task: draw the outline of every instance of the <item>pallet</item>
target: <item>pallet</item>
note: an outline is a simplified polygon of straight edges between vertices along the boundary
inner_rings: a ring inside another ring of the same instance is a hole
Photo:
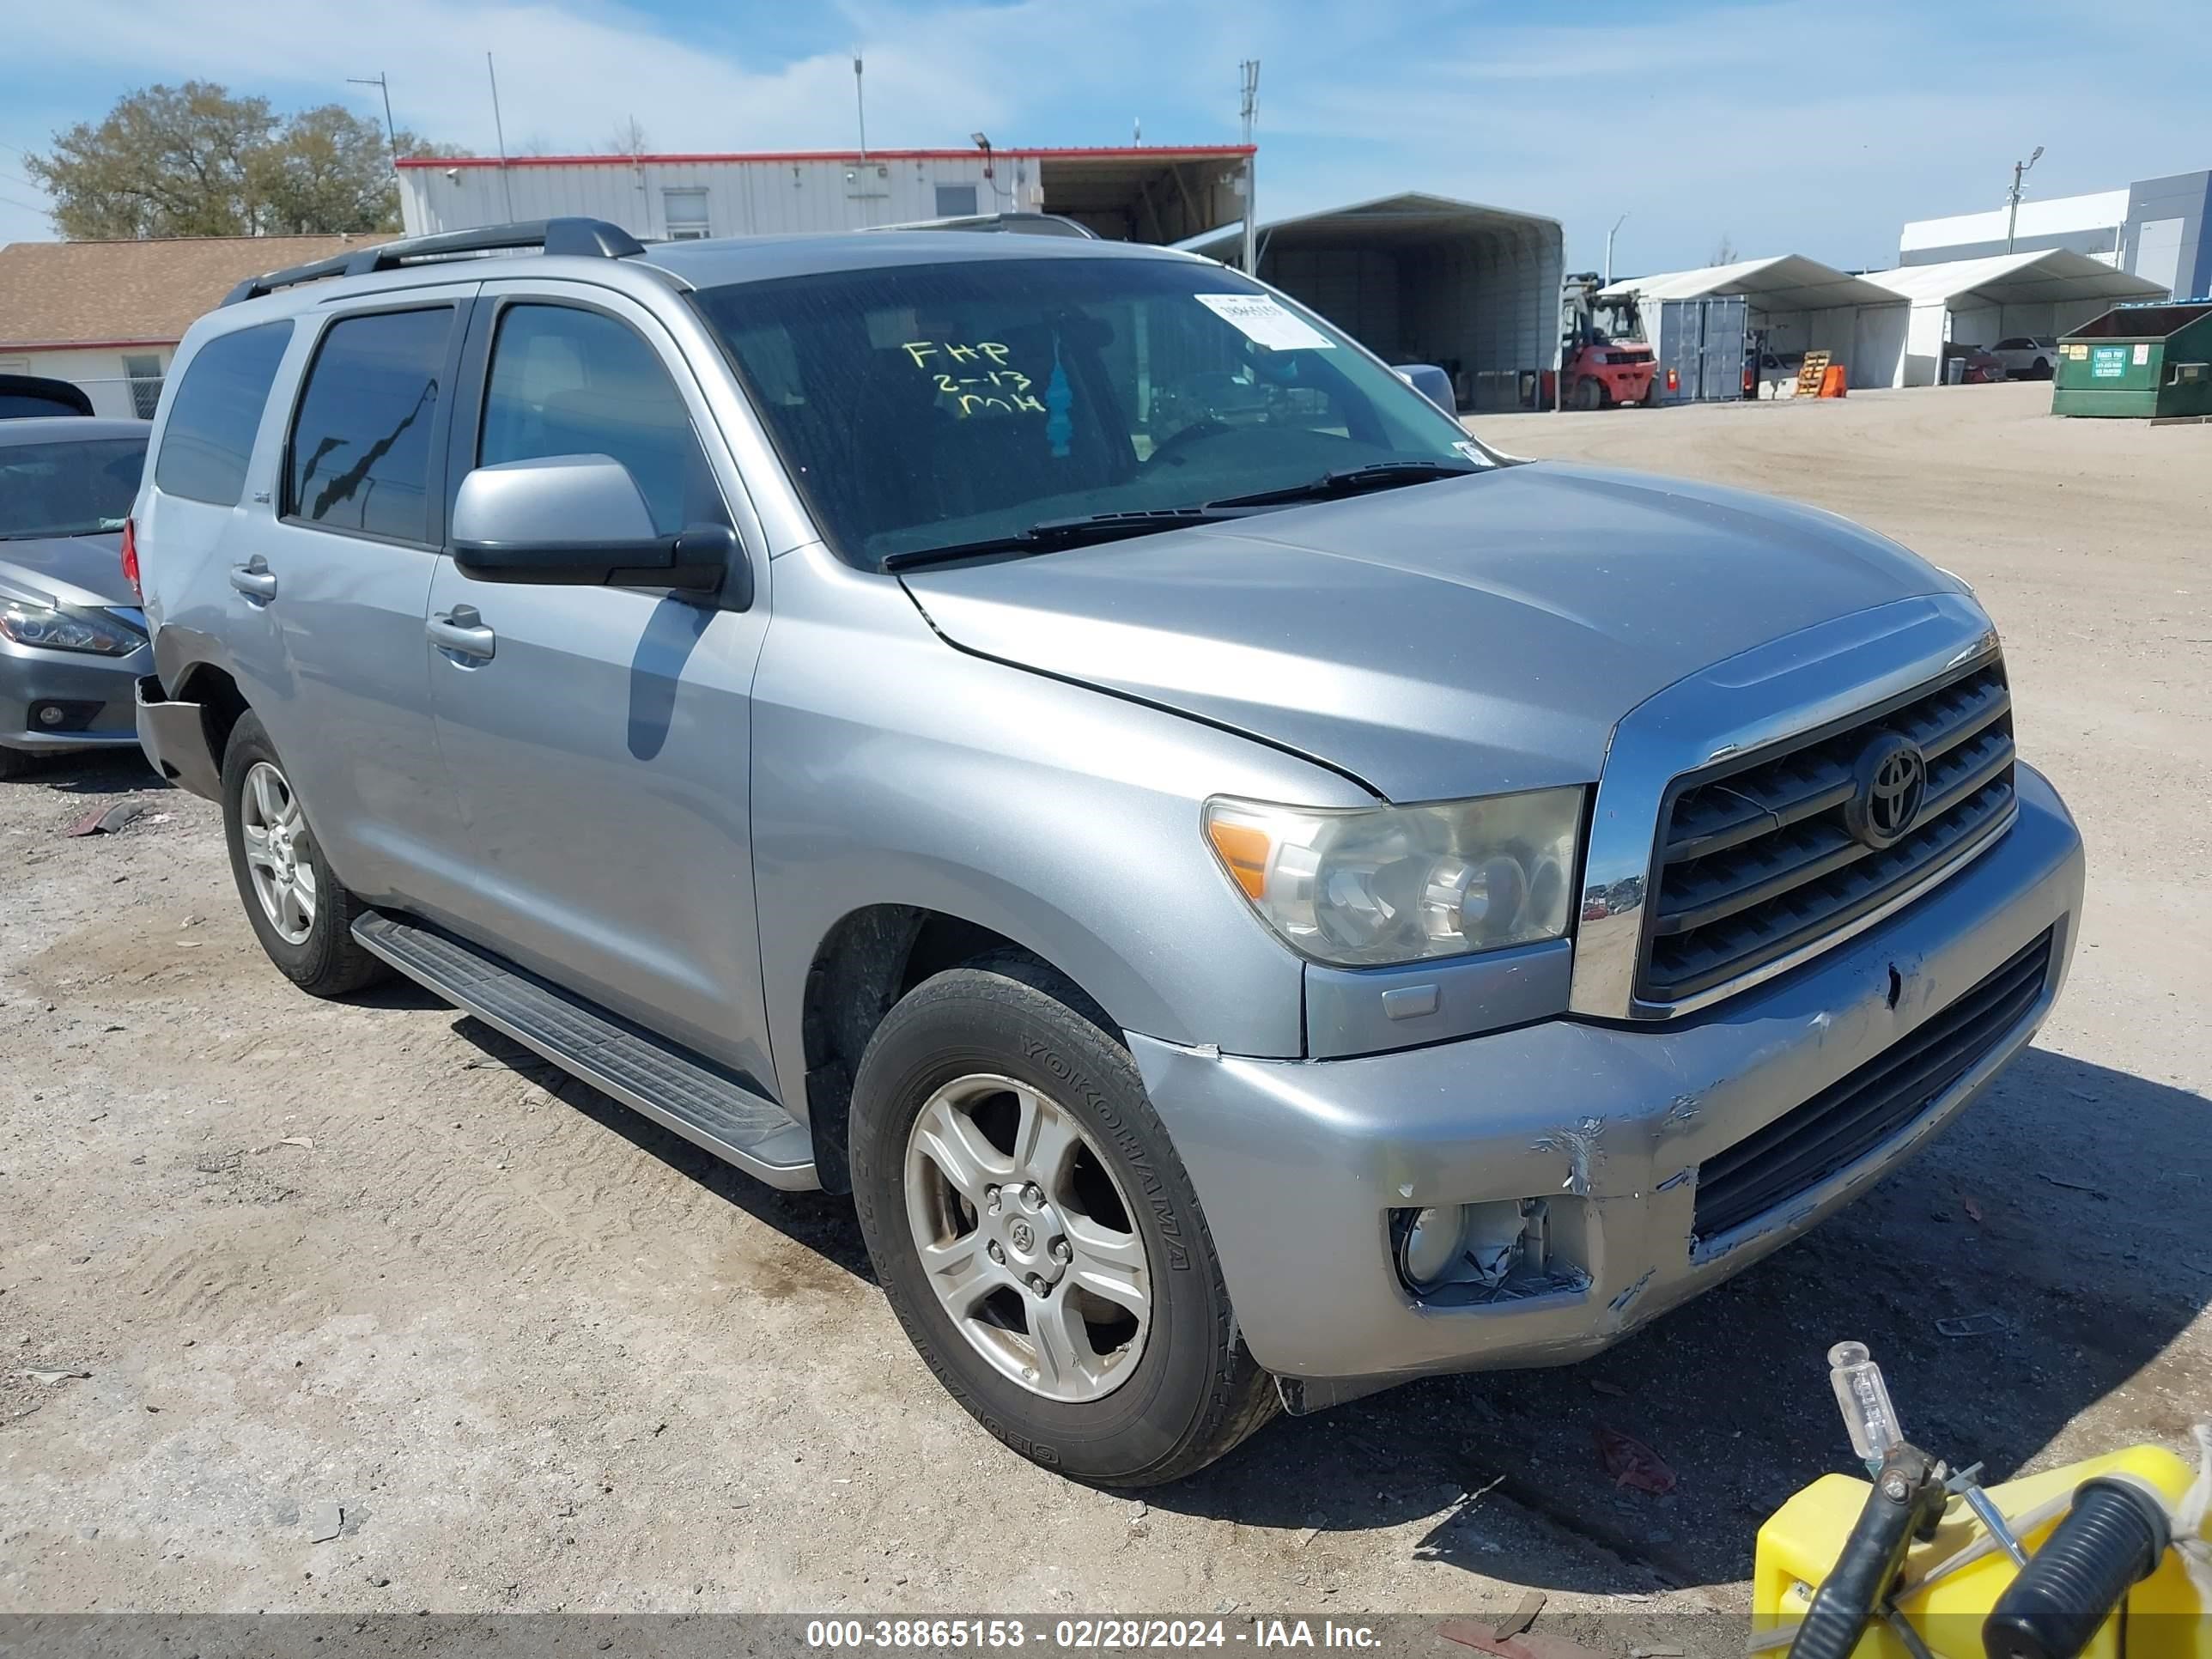
[[[1796,396],[1817,398],[1820,392],[1824,376],[1832,359],[1832,352],[1828,350],[1808,351],[1803,358],[1796,388]]]

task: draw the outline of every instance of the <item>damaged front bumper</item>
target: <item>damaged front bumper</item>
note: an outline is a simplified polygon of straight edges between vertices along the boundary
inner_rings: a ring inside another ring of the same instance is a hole
[[[2018,770],[2019,820],[1978,860],[1881,925],[1767,984],[1655,1030],[1556,1019],[1468,1040],[1356,1059],[1294,1062],[1224,1056],[1132,1036],[1132,1051],[1200,1195],[1243,1334],[1257,1360],[1280,1376],[1293,1408],[1316,1408],[1425,1373],[1561,1363],[1592,1352],[1757,1259],[1865,1191],[1967,1106],[2029,1039],[2060,991],[2074,943],[2084,876],[2080,836],[2054,790],[2024,764]],[[1401,1279],[1393,1235],[1417,1209],[1542,1200],[1545,1263],[1496,1291],[1465,1284],[1417,1297]],[[1718,1194],[1717,1176],[1794,1127],[1777,1123],[1811,1103],[1863,1086],[1909,1104],[1877,1145],[1822,1164],[1820,1124],[1793,1142],[1779,1193],[1748,1218],[1713,1201],[1699,1237],[1701,1173]],[[1967,1068],[1923,1104],[1893,1082],[1883,1057],[1911,1054],[1955,1025]],[[1994,1006],[1999,1013],[1969,1030],[1967,1015]]]

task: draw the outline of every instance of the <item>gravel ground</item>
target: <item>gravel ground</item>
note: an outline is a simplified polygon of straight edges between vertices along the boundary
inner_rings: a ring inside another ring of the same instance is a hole
[[[2198,924],[2210,907],[2212,430],[2051,420],[2045,386],[1856,395],[1842,403],[1504,418],[1478,427],[1508,449],[1677,472],[1800,496],[1868,520],[1973,580],[2008,635],[2024,750],[2067,793],[2090,842],[2089,912],[2070,990],[2036,1047],[1943,1143],[1851,1212],[1601,1358],[1568,1370],[1435,1381],[1268,1430],[1214,1470],[1140,1502],[1073,1486],[1012,1457],[941,1395],[885,1311],[842,1202],[759,1188],[425,995],[399,987],[342,1006],[299,996],[261,958],[233,891],[215,810],[122,762],[54,764],[0,798],[0,1609],[1212,1611],[1444,1612],[1510,1607],[1527,1585],[1551,1593],[1545,1630],[1610,1611],[1741,1611],[1756,1524],[1789,1491],[1849,1458],[1825,1385],[1823,1351],[1846,1334],[1874,1346],[1917,1438],[2008,1474],[2146,1437],[2178,1447],[2212,1407],[2209,945]],[[1646,1441],[1680,1477],[1664,1498],[1610,1486],[1593,1441],[1601,1427]],[[148,812],[116,836],[64,837],[86,809],[129,797]],[[2011,1334],[1948,1340],[1937,1318],[1999,1311]]]

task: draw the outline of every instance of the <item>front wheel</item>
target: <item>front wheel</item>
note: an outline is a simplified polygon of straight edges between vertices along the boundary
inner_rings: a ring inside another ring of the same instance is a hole
[[[226,747],[222,777],[226,837],[235,881],[250,922],[270,961],[304,990],[320,997],[335,997],[362,988],[387,974],[386,966],[351,937],[351,923],[362,907],[338,883],[310,828],[299,798],[258,716],[249,712],[240,718]]]
[[[854,1079],[851,1146],[854,1199],[871,1257],[902,1326],[941,1382],[988,1431],[1026,1457],[1071,1477],[1109,1486],[1139,1486],[1178,1480],[1222,1455],[1267,1419],[1276,1404],[1273,1383],[1237,1338],[1226,1291],[1194,1192],[1126,1050],[1066,981],[1026,958],[1002,957],[933,976],[900,1001],[872,1038]]]
[[[1605,395],[1601,383],[1597,380],[1586,378],[1577,381],[1574,388],[1573,404],[1578,410],[1594,411],[1604,407]]]

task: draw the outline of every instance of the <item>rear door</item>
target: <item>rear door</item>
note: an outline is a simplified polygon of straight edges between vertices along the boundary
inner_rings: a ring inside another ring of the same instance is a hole
[[[270,514],[232,544],[235,601],[270,618],[282,644],[287,684],[260,711],[318,837],[346,886],[370,901],[398,902],[434,916],[449,914],[471,879],[466,833],[438,761],[423,648],[424,615],[444,527],[446,453],[467,305],[477,286],[454,284],[379,295],[334,307],[322,317],[289,416]]]
[[[628,467],[663,535],[709,522],[734,526],[749,550],[758,592],[746,612],[668,590],[478,581],[441,557],[430,596],[430,617],[470,629],[479,655],[432,645],[427,653],[440,746],[470,829],[478,865],[464,930],[532,969],[718,1059],[770,1093],[749,828],[750,688],[767,620],[767,559],[730,456],[684,356],[646,308],[607,289],[517,279],[486,283],[471,335],[471,403],[457,419],[452,489],[471,466],[575,454],[608,455]]]

